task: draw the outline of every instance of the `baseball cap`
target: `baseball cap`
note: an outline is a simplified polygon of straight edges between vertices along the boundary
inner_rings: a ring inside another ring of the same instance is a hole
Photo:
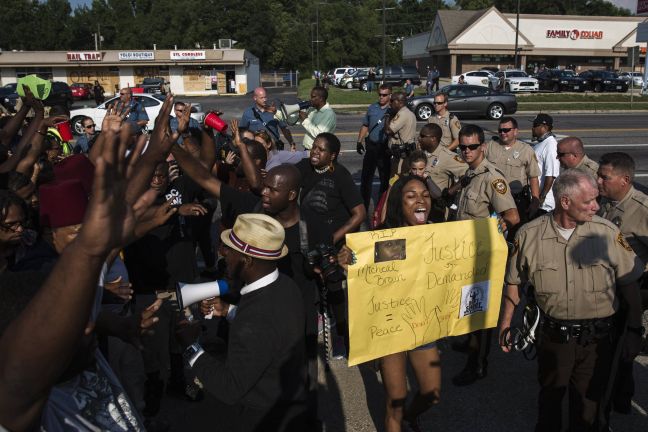
[[[542,113],[539,113],[532,121],[533,124],[544,124],[549,126],[553,126],[553,119],[550,115]]]

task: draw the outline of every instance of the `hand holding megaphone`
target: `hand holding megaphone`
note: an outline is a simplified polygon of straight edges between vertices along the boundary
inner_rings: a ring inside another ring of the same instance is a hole
[[[298,103],[289,105],[282,103],[279,108],[275,114],[275,116],[278,120],[286,122],[289,125],[293,125],[297,123],[297,122],[306,118],[308,113],[307,112],[311,107],[310,101],[301,101]],[[302,118],[303,114],[305,116]]]
[[[213,297],[201,301],[200,308],[201,306],[201,311],[206,319],[210,319],[214,316],[221,317],[226,317],[229,310],[230,304],[217,297]]]
[[[180,282],[176,283],[176,294],[177,300],[180,310],[181,310],[193,304],[209,298],[217,297],[229,293],[229,286],[227,282],[223,280],[214,281],[196,284],[188,284]]]

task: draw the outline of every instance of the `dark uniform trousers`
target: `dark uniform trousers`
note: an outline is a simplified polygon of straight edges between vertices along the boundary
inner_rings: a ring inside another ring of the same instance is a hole
[[[380,184],[379,196],[388,189],[389,183],[389,178],[391,166],[391,155],[386,144],[376,143],[367,139],[366,143],[361,176],[361,194],[366,208],[368,208],[371,198],[373,178],[376,168],[378,169]]]
[[[590,431],[597,431],[597,420],[599,404],[604,395],[609,376],[615,345],[612,331],[605,335],[584,338],[572,337],[566,342],[559,340],[544,324],[538,346],[538,380],[541,388],[539,396],[539,411],[536,432],[556,432],[561,430],[563,400],[566,392],[568,394],[569,414],[569,432]],[[606,409],[605,420],[609,418],[609,410]]]

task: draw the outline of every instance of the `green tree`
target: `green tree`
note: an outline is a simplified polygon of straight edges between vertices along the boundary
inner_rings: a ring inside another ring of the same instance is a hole
[[[15,0],[13,1],[1,1],[0,4],[0,36],[0,48],[7,50],[29,50],[38,49],[39,43],[39,37],[37,33],[37,28],[34,24],[34,20],[36,13],[37,4],[30,0]]]

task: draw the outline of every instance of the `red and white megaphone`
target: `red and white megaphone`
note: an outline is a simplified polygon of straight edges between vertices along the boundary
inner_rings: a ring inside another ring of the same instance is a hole
[[[180,310],[202,300],[221,296],[229,292],[229,286],[227,282],[223,280],[214,281],[196,284],[188,284],[180,282],[176,283],[176,294],[177,300]]]

